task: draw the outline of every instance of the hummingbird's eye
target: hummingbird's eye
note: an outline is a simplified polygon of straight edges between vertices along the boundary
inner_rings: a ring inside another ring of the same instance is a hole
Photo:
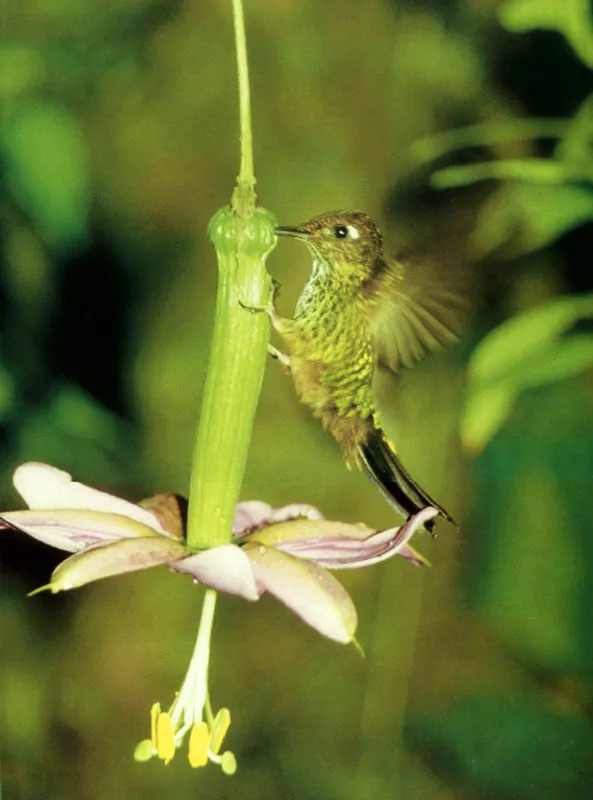
[[[336,225],[334,228],[334,233],[336,238],[341,239],[348,237],[348,227],[344,225]]]

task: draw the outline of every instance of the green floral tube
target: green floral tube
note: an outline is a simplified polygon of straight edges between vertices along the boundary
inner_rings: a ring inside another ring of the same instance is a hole
[[[219,280],[214,331],[211,352],[195,449],[191,480],[187,543],[190,548],[199,549],[221,545],[230,540],[232,523],[243,477],[253,422],[264,372],[269,329],[267,314],[250,313],[245,306],[254,308],[265,306],[270,295],[270,279],[265,269],[265,261],[275,244],[273,215],[261,208],[246,214],[229,206],[218,211],[209,224],[209,234],[218,258]]]

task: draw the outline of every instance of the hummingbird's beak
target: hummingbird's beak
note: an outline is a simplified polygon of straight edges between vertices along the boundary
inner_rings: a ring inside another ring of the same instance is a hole
[[[305,230],[301,228],[297,227],[291,227],[279,226],[275,228],[275,232],[277,236],[285,236],[303,239],[307,239],[310,238],[310,234]]]

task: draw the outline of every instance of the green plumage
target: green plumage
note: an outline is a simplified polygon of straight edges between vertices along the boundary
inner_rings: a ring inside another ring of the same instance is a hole
[[[291,371],[298,395],[303,402],[312,408],[313,413],[341,444],[348,462],[357,461],[357,446],[364,440],[374,412],[372,387],[375,359],[368,329],[369,310],[367,298],[348,282],[339,280],[323,262],[315,262],[314,271],[298,302],[293,319],[284,323],[282,333],[289,350]]]
[[[347,463],[364,469],[393,504],[407,515],[430,505],[436,507],[444,517],[451,518],[406,473],[381,429],[374,402],[373,381],[378,364],[396,371],[402,366],[410,366],[428,351],[454,340],[455,299],[448,295],[425,295],[407,279],[405,267],[402,263],[385,259],[381,234],[373,221],[364,213],[339,211],[321,215],[295,228],[278,228],[277,233],[303,239],[314,257],[311,275],[299,299],[292,319],[279,318],[273,309],[270,314],[274,325],[283,338],[286,354],[278,354],[289,367],[299,397],[341,445]]]

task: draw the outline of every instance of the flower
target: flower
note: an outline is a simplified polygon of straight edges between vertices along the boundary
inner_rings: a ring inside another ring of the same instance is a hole
[[[357,623],[356,611],[349,595],[327,570],[350,569],[373,564],[399,554],[416,564],[426,563],[408,544],[414,533],[438,513],[430,507],[411,517],[403,526],[378,532],[362,524],[351,524],[325,520],[317,509],[307,504],[294,504],[275,509],[260,501],[239,503],[236,512],[231,543],[199,552],[189,550],[183,540],[183,518],[187,503],[173,494],[158,494],[138,505],[72,480],[68,473],[42,463],[30,462],[17,467],[12,481],[30,509],[0,513],[0,526],[16,528],[49,545],[74,554],[56,567],[46,588],[54,593],[75,588],[99,579],[160,565],[189,574],[198,584],[255,601],[269,591],[319,633],[343,644],[352,641]]]
[[[12,481],[30,509],[0,513],[0,527],[10,527],[72,554],[54,570],[49,584],[43,588],[55,592],[76,588],[98,579],[161,565],[190,575],[194,582],[207,586],[196,644],[184,683],[167,712],[157,702],[151,708],[151,738],[140,742],[134,754],[139,762],[157,755],[166,765],[189,734],[189,763],[196,768],[209,762],[218,764],[226,775],[235,773],[237,760],[231,751],[219,752],[231,720],[228,708],[213,712],[208,692],[208,669],[212,626],[218,590],[254,601],[269,591],[319,633],[342,644],[353,640],[357,622],[356,610],[350,596],[328,570],[359,568],[400,554],[417,565],[427,563],[408,543],[415,532],[438,513],[433,507],[422,510],[400,527],[378,532],[362,524],[350,524],[326,520],[316,508],[305,504],[294,504],[275,509],[260,501],[240,503],[235,512],[232,543],[200,551],[188,549],[183,534],[187,502],[174,494],[158,494],[137,505],[74,481],[68,473],[46,464],[31,462],[17,467]]]

